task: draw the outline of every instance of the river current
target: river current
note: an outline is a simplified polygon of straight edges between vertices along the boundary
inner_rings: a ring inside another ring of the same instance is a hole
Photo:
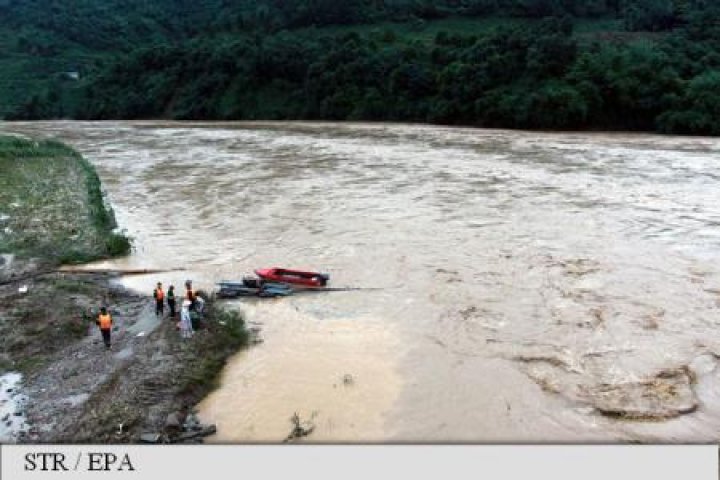
[[[281,442],[289,432],[293,413],[317,426],[306,442],[716,442],[720,423],[720,214],[720,139],[633,134],[512,132],[415,125],[331,123],[0,122],[0,131],[57,138],[75,147],[96,166],[119,222],[136,241],[132,256],[105,264],[114,267],[181,269],[166,274],[126,278],[126,285],[149,293],[157,280],[180,288],[187,277],[208,291],[221,279],[238,279],[259,267],[280,266],[329,272],[331,286],[379,288],[375,290],[297,294],[288,298],[233,301],[228,306],[242,310],[251,326],[260,328],[264,342],[236,355],[224,369],[220,387],[199,405],[202,420],[217,424],[220,442]]]

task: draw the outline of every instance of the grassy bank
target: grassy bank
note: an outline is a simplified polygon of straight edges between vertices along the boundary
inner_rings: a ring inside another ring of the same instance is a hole
[[[206,315],[205,333],[199,337],[199,341],[192,344],[194,357],[197,359],[181,376],[178,393],[189,404],[194,403],[219,386],[219,375],[228,357],[247,345],[250,338],[244,319],[237,311],[229,311],[224,309],[211,300]]]
[[[116,224],[112,210],[105,205],[98,176],[93,166],[78,153],[67,146],[55,141],[36,141],[7,136],[0,136],[0,253],[11,253],[23,259],[35,258],[43,263],[57,264],[64,263],[80,263],[129,253],[131,247],[129,238],[114,231]]]
[[[63,263],[77,263],[130,253],[130,239],[114,231],[116,224],[112,210],[105,205],[99,178],[92,165],[73,149],[57,141],[38,141],[10,136],[0,136],[0,252],[3,256],[0,265],[0,371],[13,369],[26,373],[42,368],[56,351],[86,335],[92,323],[92,313],[102,301],[110,301],[117,295],[103,278],[77,277],[57,274],[36,276]],[[29,288],[24,294],[18,290],[23,285]],[[22,283],[12,280],[24,277]]]

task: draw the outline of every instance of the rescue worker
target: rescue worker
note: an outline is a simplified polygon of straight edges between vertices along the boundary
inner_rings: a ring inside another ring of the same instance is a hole
[[[110,349],[111,345],[111,340],[112,318],[110,314],[107,311],[106,307],[102,306],[96,322],[101,332],[102,338],[107,349]]]
[[[196,301],[196,294],[194,290],[192,288],[192,284],[191,280],[186,280],[185,285],[186,289],[185,300],[191,301],[189,309],[194,312]]]
[[[174,285],[169,285],[167,293],[167,302],[170,312],[170,318],[175,318],[176,314],[176,301],[174,291]]]
[[[156,316],[162,316],[164,312],[164,304],[165,296],[164,292],[162,288],[162,283],[158,282],[156,287],[153,292],[153,296],[156,302]]]

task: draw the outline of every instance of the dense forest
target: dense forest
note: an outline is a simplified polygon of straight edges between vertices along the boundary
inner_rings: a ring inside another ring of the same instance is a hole
[[[688,134],[720,134],[720,1],[705,0],[221,0],[0,0],[0,116],[10,119],[70,118],[91,119],[175,118],[180,119],[301,119],[410,121],[514,128],[648,130]]]

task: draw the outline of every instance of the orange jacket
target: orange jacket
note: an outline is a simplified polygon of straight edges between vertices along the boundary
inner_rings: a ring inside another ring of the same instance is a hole
[[[154,298],[159,301],[162,301],[164,298],[164,293],[162,289],[163,288],[156,288],[154,291]]]
[[[106,330],[111,328],[112,324],[112,320],[111,316],[108,312],[107,314],[99,314],[98,319],[98,324],[100,328],[101,329]]]

